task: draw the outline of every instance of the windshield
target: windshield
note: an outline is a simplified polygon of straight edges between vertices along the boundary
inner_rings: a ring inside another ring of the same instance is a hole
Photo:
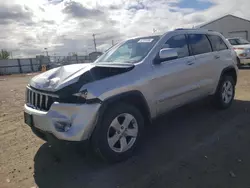
[[[244,39],[240,38],[236,38],[234,39],[229,39],[230,44],[233,45],[241,45],[250,44],[250,42]]]
[[[120,63],[118,62],[125,63],[135,63],[140,61],[144,58],[146,57],[146,56],[156,43],[159,40],[160,36],[150,36],[152,37],[147,37],[139,38],[128,40],[121,44],[116,47],[112,48],[100,57],[96,62],[96,63],[101,62],[106,62],[113,63],[111,62]]]

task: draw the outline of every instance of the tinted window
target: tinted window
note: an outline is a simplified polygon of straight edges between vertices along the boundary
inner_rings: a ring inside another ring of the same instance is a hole
[[[193,34],[189,35],[189,42],[191,50],[193,54],[194,55],[195,55],[211,52],[212,50],[210,43],[207,37],[205,36],[207,35],[199,34]]]
[[[164,44],[163,48],[172,48],[176,49],[178,54],[178,58],[182,58],[188,56],[189,56],[189,52],[187,43],[185,35],[178,35],[176,36],[175,36],[171,38]]]
[[[208,37],[212,45],[213,50],[215,51],[219,51],[223,50],[228,49],[228,48],[224,42],[221,37],[214,35],[208,35]]]

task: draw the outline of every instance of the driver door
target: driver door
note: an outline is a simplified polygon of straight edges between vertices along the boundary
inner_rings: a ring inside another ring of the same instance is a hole
[[[198,93],[197,91],[199,88],[198,82],[199,82],[196,78],[197,73],[196,69],[193,65],[195,64],[195,57],[190,55],[186,35],[182,34],[181,35],[177,35],[169,39],[162,48],[173,48],[177,50],[178,54],[178,58],[173,60],[165,61],[162,62],[158,65],[154,65],[154,74],[157,75],[153,81],[152,85],[154,88],[155,98],[156,96],[157,115],[163,114],[169,110],[175,108],[184,104],[194,99]]]

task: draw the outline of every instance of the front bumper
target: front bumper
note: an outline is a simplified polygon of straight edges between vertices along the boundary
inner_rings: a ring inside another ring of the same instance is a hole
[[[34,109],[30,107],[25,104],[24,111],[29,114],[32,115],[33,123],[34,128],[46,133],[50,133],[60,140],[71,141],[80,141],[87,140],[91,135],[94,129],[97,122],[98,116],[98,111],[101,105],[100,103],[94,104],[70,104],[60,103],[54,102],[49,111],[45,112]],[[60,131],[55,127],[58,122],[62,123],[63,122],[69,123],[72,126],[66,131]]]
[[[250,57],[248,58],[240,58],[240,64],[250,64]]]

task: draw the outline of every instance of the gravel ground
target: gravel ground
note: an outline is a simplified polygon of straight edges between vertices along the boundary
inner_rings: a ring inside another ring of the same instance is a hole
[[[92,158],[74,146],[55,148],[37,138],[23,122],[23,107],[25,86],[32,75],[0,76],[0,85],[1,90],[0,99],[0,188],[15,188],[19,187],[30,188],[81,187],[106,187],[110,188],[121,187],[134,187],[138,188],[155,187],[192,187],[245,188],[250,187],[250,181],[249,177],[250,171],[250,91],[250,70],[240,70],[236,94],[236,99],[231,108],[224,111],[216,111],[209,105],[208,101],[200,102],[180,108],[159,119],[151,126],[146,129],[144,144],[130,160],[114,165],[107,165]]]

